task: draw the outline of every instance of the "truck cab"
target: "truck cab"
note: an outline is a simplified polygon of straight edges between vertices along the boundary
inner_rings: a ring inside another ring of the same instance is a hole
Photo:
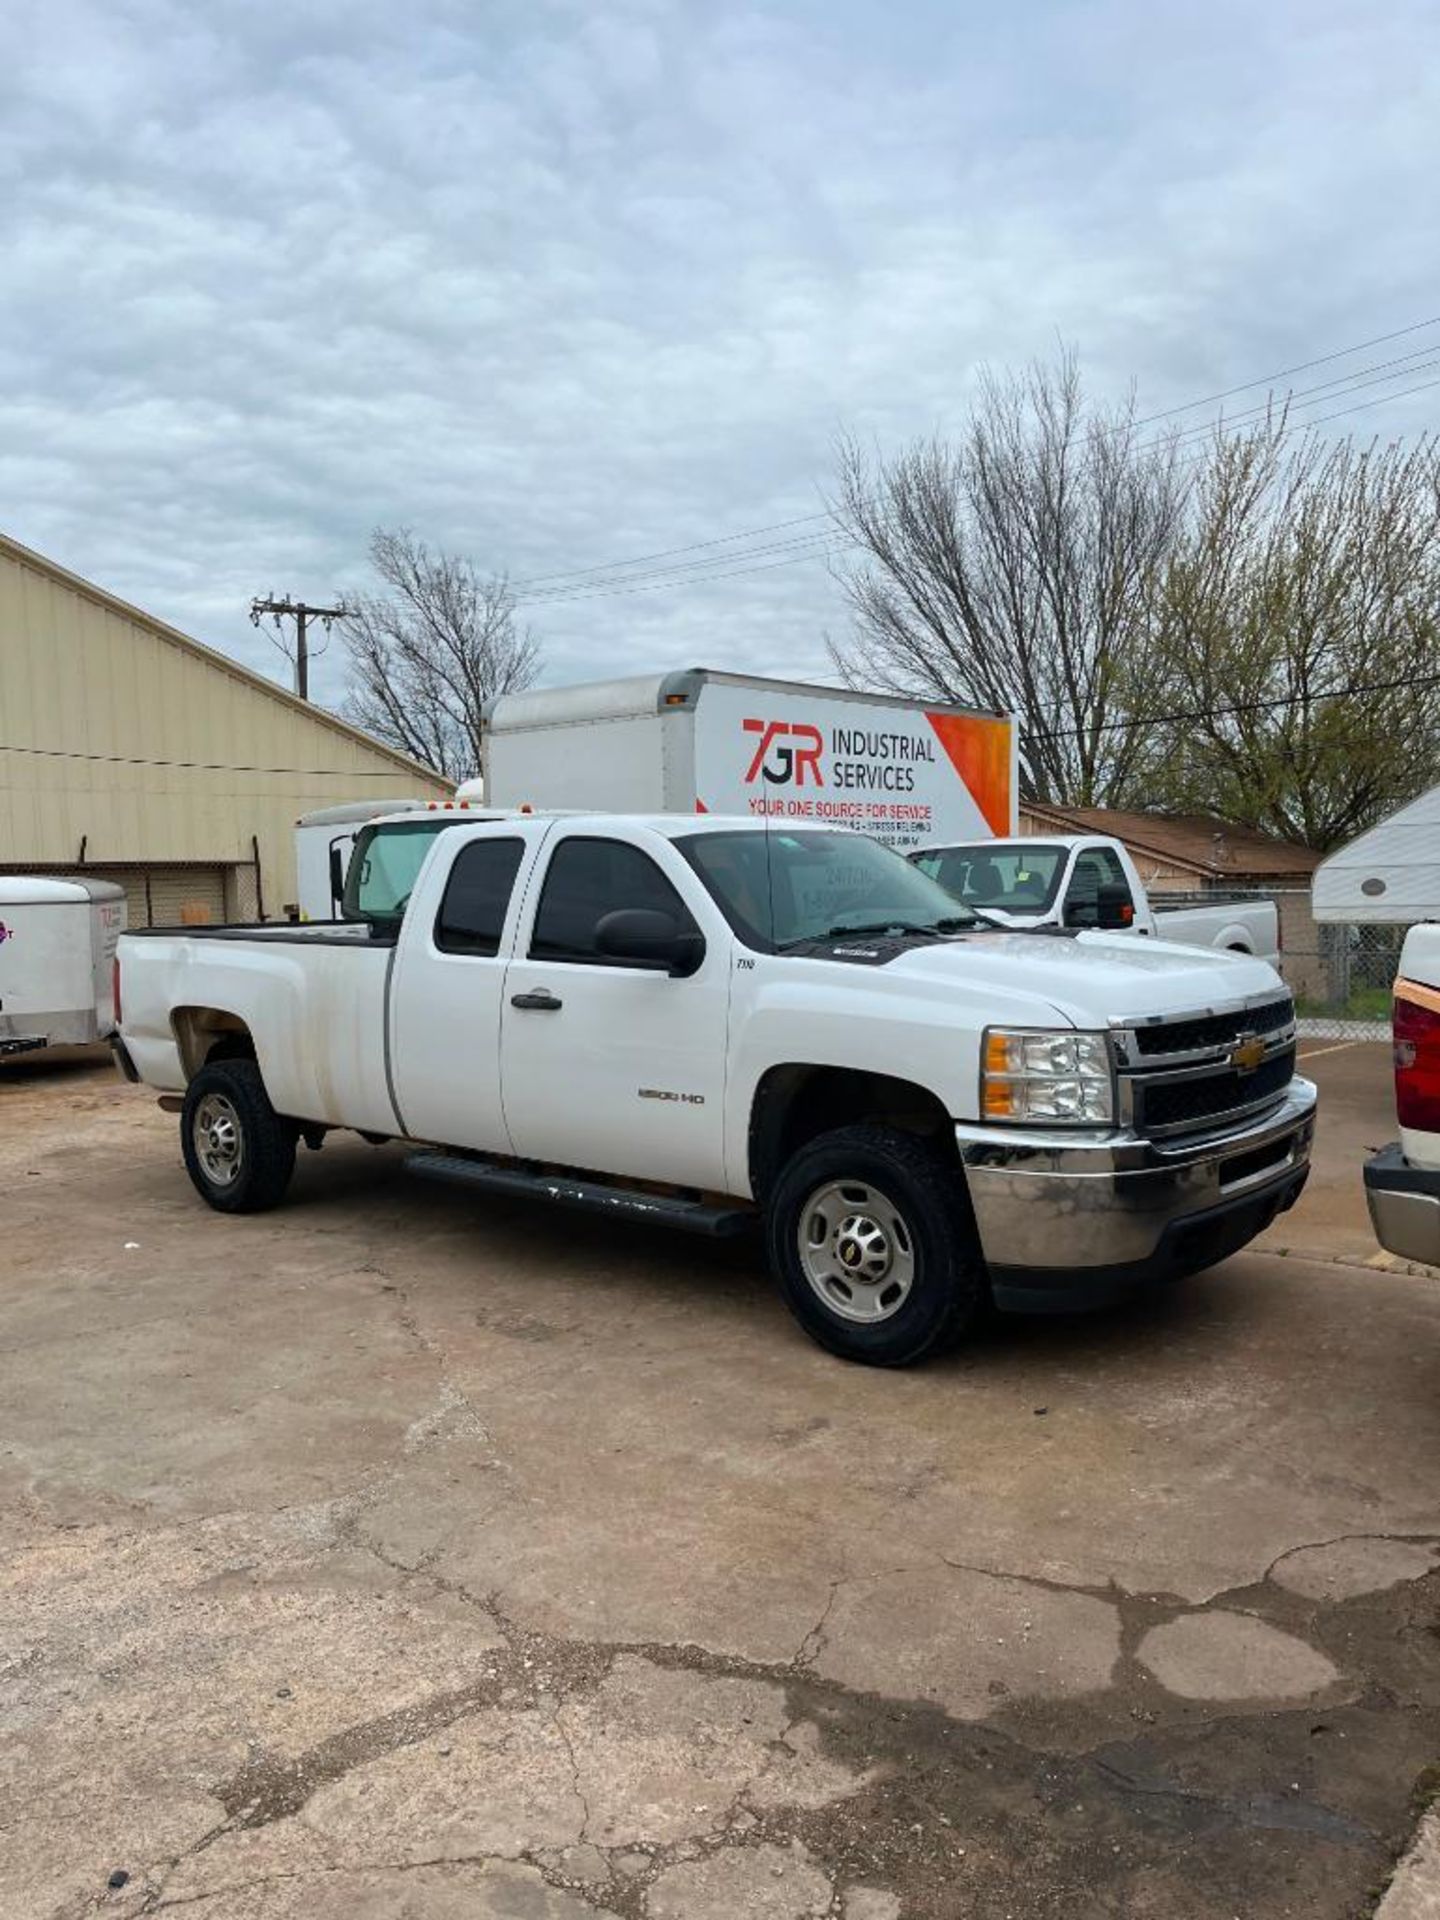
[[[1274,966],[1279,960],[1279,919],[1273,901],[1219,893],[1156,898],[1149,893],[1129,851],[1120,840],[1105,835],[1046,835],[978,839],[920,847],[908,857],[968,906],[1016,928],[1104,928],[1139,936],[1259,956]]]

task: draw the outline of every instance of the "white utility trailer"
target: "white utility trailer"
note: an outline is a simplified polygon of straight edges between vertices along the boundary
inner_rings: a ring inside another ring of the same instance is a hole
[[[83,1044],[105,1039],[116,1027],[113,980],[116,943],[126,924],[125,894],[121,886],[98,879],[0,874],[0,1056],[50,1045]]]
[[[1440,785],[1436,785],[1327,857],[1315,870],[1312,897],[1314,919],[1319,922],[1368,923],[1403,926],[1440,919]]]

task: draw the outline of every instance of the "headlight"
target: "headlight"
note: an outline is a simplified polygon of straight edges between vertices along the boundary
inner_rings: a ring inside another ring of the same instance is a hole
[[[1114,1095],[1109,1051],[1105,1034],[991,1028],[985,1033],[981,1082],[982,1112],[986,1119],[1014,1122],[1114,1123]]]

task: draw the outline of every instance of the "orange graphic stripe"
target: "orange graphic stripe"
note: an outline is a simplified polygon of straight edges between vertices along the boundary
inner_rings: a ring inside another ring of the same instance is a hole
[[[926,718],[964,784],[974,798],[992,832],[1001,837],[1013,831],[1012,758],[1012,723],[1002,718],[929,712]]]

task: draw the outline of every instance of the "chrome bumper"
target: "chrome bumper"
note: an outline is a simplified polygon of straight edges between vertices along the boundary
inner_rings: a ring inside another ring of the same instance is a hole
[[[1297,1197],[1308,1169],[1316,1102],[1315,1085],[1296,1077],[1276,1107],[1248,1125],[1158,1142],[1125,1130],[1102,1135],[956,1126],[955,1133],[985,1257],[997,1281],[1007,1272],[1018,1285],[1042,1286],[1118,1274],[1143,1280],[1149,1273],[1205,1266],[1200,1229],[1214,1225],[1218,1259],[1261,1230],[1271,1216]],[[1182,1250],[1176,1231],[1193,1223],[1197,1231]]]
[[[1405,1157],[1398,1142],[1377,1152],[1365,1165],[1364,1178],[1368,1207],[1376,1237],[1383,1248],[1405,1259],[1440,1267],[1440,1173],[1414,1166]]]

